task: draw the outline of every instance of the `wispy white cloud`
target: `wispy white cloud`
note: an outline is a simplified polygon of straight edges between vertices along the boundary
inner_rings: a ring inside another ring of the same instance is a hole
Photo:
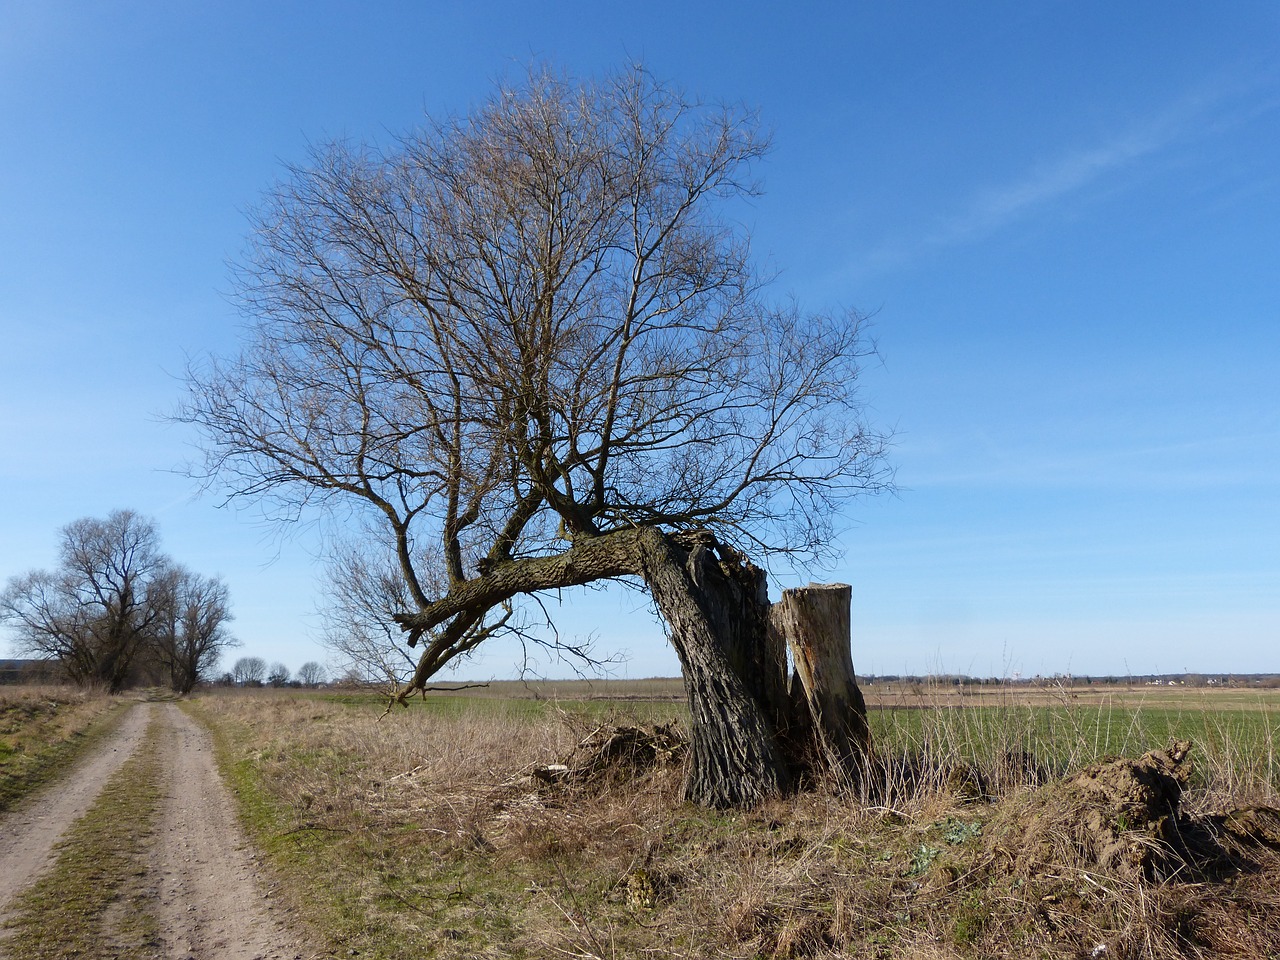
[[[1269,74],[1242,81],[1236,77],[1210,84],[1167,105],[1164,109],[1094,144],[1069,147],[1003,183],[982,187],[953,211],[908,237],[890,238],[863,259],[861,270],[878,271],[902,265],[928,250],[976,241],[1040,212],[1059,201],[1077,195],[1181,144],[1223,131],[1276,109],[1275,77]],[[1270,95],[1257,98],[1258,88],[1271,88]]]
[[[1037,209],[1087,186],[1149,154],[1156,152],[1176,138],[1177,132],[1162,124],[1128,132],[1104,144],[1075,152],[1041,165],[1019,180],[982,190],[963,212],[949,219],[923,240],[926,245],[947,245],[986,235],[1027,215]]]

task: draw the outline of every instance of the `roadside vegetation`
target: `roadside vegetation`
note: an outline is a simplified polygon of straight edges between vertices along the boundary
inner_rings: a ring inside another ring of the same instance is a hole
[[[69,686],[49,684],[0,686],[0,811],[6,810],[39,786],[56,777],[109,733],[122,716],[121,702],[103,693]]]
[[[613,957],[1263,957],[1280,951],[1280,820],[1270,807],[1280,801],[1280,698],[1273,694],[1218,696],[1198,691],[1145,708],[1141,692],[1083,703],[1065,689],[1025,703],[1012,696],[967,708],[921,691],[917,702],[871,711],[878,758],[860,783],[768,802],[746,811],[710,811],[682,802],[682,705],[432,696],[390,713],[373,697],[218,693],[190,704],[218,733],[221,753],[252,827],[303,912],[340,947],[368,956]]]
[[[146,904],[153,893],[146,885],[146,853],[153,836],[154,819],[162,797],[154,720],[147,736],[135,754],[116,772],[86,815],[74,824],[57,847],[57,860],[51,870],[17,898],[3,933],[5,955],[13,960],[41,960],[76,956],[109,957],[132,960],[155,956],[160,943],[159,930]]]

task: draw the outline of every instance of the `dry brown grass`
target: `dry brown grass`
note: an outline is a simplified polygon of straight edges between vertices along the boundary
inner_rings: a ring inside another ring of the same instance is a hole
[[[1207,816],[1238,788],[1259,802],[1276,800],[1267,763],[1231,770],[1232,752],[1223,751],[1189,783],[1184,803],[1198,842],[1217,845],[1204,870],[1158,877],[1120,869],[1074,843],[1062,815],[1086,815],[1069,803],[1037,807],[1038,782],[1061,782],[1057,765],[1093,755],[1101,724],[1088,714],[1054,723],[1059,740],[1084,737],[1084,744],[1063,744],[1051,764],[1024,753],[1035,711],[998,717],[944,710],[909,722],[870,780],[854,791],[808,793],[746,812],[707,812],[681,803],[679,765],[618,769],[598,778],[537,777],[537,769],[581,754],[579,743],[606,720],[598,713],[491,700],[443,707],[437,702],[380,718],[380,709],[308,697],[203,697],[197,709],[224,734],[261,838],[314,918],[345,948],[385,957],[1104,957],[1268,956],[1280,953],[1280,831]],[[1043,833],[1062,839],[1032,861],[1002,856],[999,843],[1038,816]],[[1105,826],[1137,849],[1170,836],[1112,813]]]
[[[94,741],[93,735],[117,702],[105,694],[57,684],[0,685],[0,810],[5,809],[66,768]]]

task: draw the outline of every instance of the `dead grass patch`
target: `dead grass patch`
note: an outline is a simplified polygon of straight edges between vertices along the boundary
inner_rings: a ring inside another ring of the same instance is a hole
[[[6,809],[69,766],[110,729],[110,724],[101,721],[121,702],[105,694],[62,685],[41,684],[0,686],[0,812]]]

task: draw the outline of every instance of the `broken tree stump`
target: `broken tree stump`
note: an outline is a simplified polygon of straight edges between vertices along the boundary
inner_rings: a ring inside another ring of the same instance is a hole
[[[828,775],[844,782],[856,782],[870,757],[871,739],[864,699],[856,680],[851,651],[851,586],[844,584],[811,584],[806,587],[788,589],[770,610],[770,625],[785,639],[794,663],[793,697],[803,700],[811,717],[815,747]],[[795,696],[797,683],[801,696]]]

